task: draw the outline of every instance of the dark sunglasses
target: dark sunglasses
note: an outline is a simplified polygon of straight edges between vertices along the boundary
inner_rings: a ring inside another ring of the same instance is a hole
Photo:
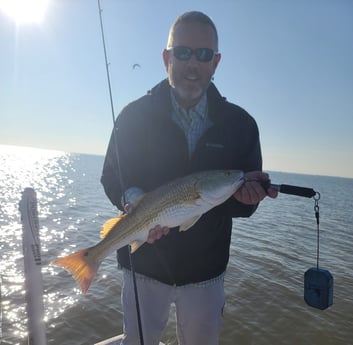
[[[188,61],[194,53],[198,62],[208,62],[212,60],[214,56],[218,54],[219,53],[209,48],[202,48],[192,49],[188,47],[182,46],[175,46],[177,47],[172,47],[167,49],[168,51],[172,51],[174,56],[175,57],[179,60],[184,61]]]

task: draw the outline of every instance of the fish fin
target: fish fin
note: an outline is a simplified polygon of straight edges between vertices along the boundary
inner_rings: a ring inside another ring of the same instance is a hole
[[[92,281],[96,275],[100,262],[98,261],[90,260],[90,263],[87,259],[90,253],[90,248],[87,248],[61,258],[59,258],[51,263],[51,265],[58,266],[63,268],[72,274],[74,279],[77,281],[83,294],[86,293]]]
[[[186,201],[184,201],[184,204],[197,205],[199,200],[201,200],[201,196],[199,192],[195,191],[193,194],[193,196],[190,200]]]
[[[121,215],[121,216],[110,219],[104,223],[102,227],[101,228],[100,236],[101,238],[105,238],[108,234],[118,223],[121,219],[125,217],[125,215]]]
[[[185,231],[189,229],[191,227],[200,219],[201,215],[198,215],[186,221],[180,225],[179,230],[180,231]]]
[[[138,249],[146,242],[142,241],[139,241],[137,240],[133,242],[130,245],[131,249],[131,253],[133,253]]]

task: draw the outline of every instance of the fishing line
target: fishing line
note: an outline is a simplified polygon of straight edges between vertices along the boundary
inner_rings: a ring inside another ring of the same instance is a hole
[[[320,193],[317,193],[317,195],[313,197],[315,201],[314,210],[315,212],[315,216],[317,224],[317,270],[319,269],[319,265],[320,247],[320,228],[319,223],[320,225],[319,218],[319,206],[318,202],[320,198]]]
[[[114,144],[119,177],[119,181],[122,192],[123,205],[127,204],[126,203],[125,189],[121,169],[119,153],[118,144],[115,125],[116,120],[113,101],[111,83],[110,79],[109,66],[107,55],[103,25],[102,13],[103,11],[100,4],[100,0],[98,0],[98,7],[102,40],[104,53],[106,71],[109,93],[111,110],[113,125],[113,142]],[[133,260],[131,250],[131,246],[129,246],[129,253],[130,265],[133,282],[134,291],[136,308],[138,325],[140,341],[140,345],[144,345],[144,341],[143,336],[140,310],[139,303],[137,287],[135,271],[133,265]]]

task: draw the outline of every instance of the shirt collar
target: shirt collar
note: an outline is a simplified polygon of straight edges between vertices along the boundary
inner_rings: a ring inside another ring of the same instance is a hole
[[[171,97],[172,105],[174,112],[181,115],[182,116],[191,120],[192,117],[197,116],[202,120],[206,120],[208,114],[207,97],[206,93],[204,93],[200,100],[196,105],[191,108],[187,110],[180,105],[177,101],[171,88]]]

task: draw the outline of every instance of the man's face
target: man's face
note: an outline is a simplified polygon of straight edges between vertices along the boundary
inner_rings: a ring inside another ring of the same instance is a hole
[[[197,104],[200,99],[207,89],[221,56],[219,54],[214,56],[209,62],[203,62],[197,60],[194,53],[189,60],[180,60],[175,57],[172,50],[164,50],[163,55],[163,59],[168,74],[169,82],[174,92],[176,98],[180,105],[187,109]],[[209,48],[217,52],[217,46],[216,35],[211,26],[196,22],[191,23],[181,24],[176,27],[173,38],[171,42],[171,47],[185,46],[192,49],[203,48]]]

